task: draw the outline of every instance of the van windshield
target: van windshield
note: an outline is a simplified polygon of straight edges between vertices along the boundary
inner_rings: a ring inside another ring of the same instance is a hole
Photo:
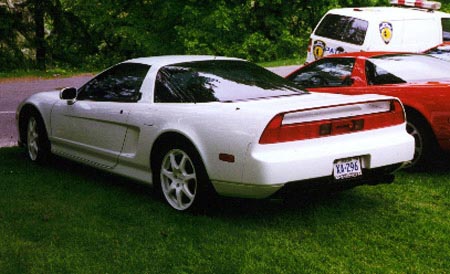
[[[385,55],[369,58],[366,63],[366,75],[368,84],[373,85],[391,84],[410,83],[443,82],[450,82],[450,62],[444,61],[430,56],[418,54],[397,54],[395,55]]]

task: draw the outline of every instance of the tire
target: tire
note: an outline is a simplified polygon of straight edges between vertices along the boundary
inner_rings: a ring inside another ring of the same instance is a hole
[[[415,150],[413,159],[408,169],[413,170],[422,170],[427,168],[430,164],[432,160],[432,157],[436,149],[435,141],[434,136],[431,129],[425,119],[419,115],[414,113],[408,112],[407,115],[407,124],[406,129],[409,134],[414,137],[415,143]]]
[[[169,145],[163,148],[155,164],[154,181],[156,187],[161,193],[161,195],[171,207],[179,211],[197,211],[204,208],[211,193],[211,185],[202,161],[198,153],[191,145],[186,142],[178,142],[175,144]]]
[[[40,115],[34,112],[27,118],[26,133],[26,148],[28,157],[31,161],[36,162],[43,163],[47,161],[49,157],[50,153],[50,145],[45,127],[42,119]]]

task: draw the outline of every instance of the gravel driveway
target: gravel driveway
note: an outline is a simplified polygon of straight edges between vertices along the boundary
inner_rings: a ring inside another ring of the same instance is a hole
[[[17,144],[17,132],[15,124],[15,111],[20,102],[32,94],[42,91],[53,90],[58,90],[64,87],[72,86],[79,87],[89,79],[93,75],[83,75],[69,78],[57,78],[49,79],[33,78],[5,79],[0,80],[0,147],[13,146]]]

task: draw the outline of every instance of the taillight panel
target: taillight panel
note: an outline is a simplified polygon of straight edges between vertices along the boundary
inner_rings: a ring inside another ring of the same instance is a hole
[[[266,127],[259,141],[260,144],[267,144],[303,140],[344,134],[387,127],[404,123],[405,119],[404,111],[399,101],[394,100],[382,101],[335,106],[292,112],[278,114],[272,119]],[[349,115],[342,117],[333,117],[342,114],[343,109],[348,109],[352,113],[358,113],[354,116]],[[328,118],[321,120],[317,118],[317,113],[321,114],[326,113]],[[293,122],[291,118],[286,119],[287,116],[296,117],[300,122]],[[307,120],[306,116],[314,117],[314,119],[310,118],[311,122]],[[378,108],[373,108],[374,104],[380,104],[375,106]],[[366,110],[359,110],[369,106]],[[357,105],[359,111],[355,111]],[[286,124],[286,120],[291,121]]]

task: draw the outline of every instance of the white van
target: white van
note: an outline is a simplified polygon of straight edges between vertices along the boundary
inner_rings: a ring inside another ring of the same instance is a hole
[[[446,41],[450,41],[450,14],[438,11],[441,5],[438,1],[391,0],[390,2],[398,7],[344,8],[331,10],[325,14],[310,36],[306,62],[311,62],[326,55],[344,52],[369,51],[388,51],[421,52]]]

